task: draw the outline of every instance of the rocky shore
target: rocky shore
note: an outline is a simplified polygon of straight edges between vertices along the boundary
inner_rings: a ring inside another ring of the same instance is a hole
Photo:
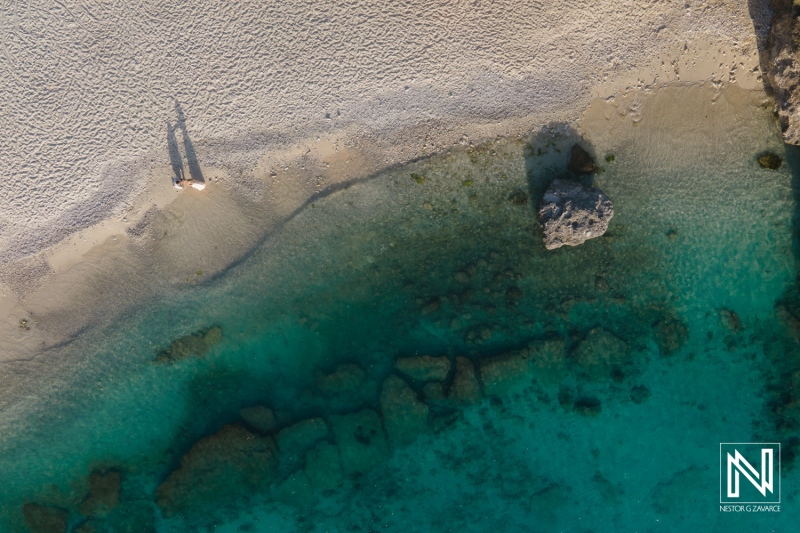
[[[766,49],[762,51],[762,69],[775,98],[775,109],[783,134],[784,141],[788,144],[795,145],[800,144],[800,116],[798,116],[798,102],[800,102],[800,58],[798,54],[798,42],[800,42],[800,24],[798,24],[798,6],[791,0],[772,0],[770,5],[774,12]]]

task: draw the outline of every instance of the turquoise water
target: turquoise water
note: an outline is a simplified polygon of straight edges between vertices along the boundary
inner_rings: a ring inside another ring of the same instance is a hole
[[[609,233],[575,248],[545,251],[534,211],[546,181],[566,172],[569,150],[578,133],[560,124],[528,136],[461,148],[393,169],[313,202],[223,275],[136,306],[111,328],[87,332],[56,354],[77,361],[61,379],[0,412],[2,531],[56,531],[65,519],[70,531],[554,531],[791,530],[796,521],[798,471],[792,458],[799,445],[796,387],[800,358],[791,318],[800,304],[795,291],[797,264],[792,247],[796,208],[792,169],[800,168],[799,155],[785,152],[768,109],[741,95],[713,96],[705,89],[685,87],[667,91],[643,104],[639,123],[585,125],[582,133],[604,169],[593,178],[615,203]],[[719,511],[719,442],[782,442],[782,513],[734,514]],[[428,386],[392,369],[396,359],[424,354],[447,357],[451,368],[442,385]],[[154,362],[172,341],[216,325],[223,335],[202,354],[164,363]],[[120,472],[119,503],[92,510],[87,504],[90,473]],[[457,374],[471,360],[483,390],[470,401],[456,399]],[[276,428],[260,432],[244,423],[240,408],[269,406]],[[411,393],[382,402],[382,385],[389,375],[401,376]],[[788,158],[778,172],[759,168],[755,157],[766,149]],[[706,117],[688,110],[678,129],[669,111],[676,103],[705,110]],[[336,393],[323,378],[343,364],[351,365]],[[279,430],[311,418],[324,419],[296,436]],[[244,441],[230,437],[229,423],[246,427]]]

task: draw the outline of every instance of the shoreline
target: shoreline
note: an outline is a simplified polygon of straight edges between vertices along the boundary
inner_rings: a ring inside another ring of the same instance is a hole
[[[663,85],[711,83],[720,90],[729,85],[749,90],[763,90],[756,37],[752,30],[740,38],[701,33],[660,48],[663,53],[635,68],[611,67],[591,84],[575,89],[577,94],[548,100],[539,110],[527,105],[517,117],[509,110],[498,112],[498,119],[469,120],[471,109],[448,116],[446,106],[437,117],[429,111],[419,116],[405,109],[396,123],[388,116],[361,122],[354,118],[337,129],[335,117],[323,129],[308,124],[312,132],[299,140],[272,132],[256,143],[247,138],[233,139],[197,137],[195,144],[201,154],[200,167],[210,186],[204,191],[174,191],[166,148],[140,155],[130,180],[136,193],[103,220],[74,232],[54,245],[0,266],[0,352],[0,362],[30,358],[48,348],[62,344],[90,325],[107,324],[127,308],[157,292],[208,280],[245,258],[271,230],[316,196],[352,181],[462,145],[479,144],[498,137],[521,137],[551,123],[579,124],[580,117],[594,99],[625,101],[625,113],[636,114],[637,93],[645,95]],[[491,101],[479,115],[491,114]],[[24,319],[30,330],[20,328]]]

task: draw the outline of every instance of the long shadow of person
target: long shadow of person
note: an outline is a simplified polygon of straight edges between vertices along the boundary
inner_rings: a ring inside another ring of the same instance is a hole
[[[184,146],[189,174],[194,183],[204,185],[205,181],[192,143],[190,139],[186,125],[186,119],[181,106],[177,100],[175,103],[175,109],[177,116],[177,120],[176,127],[180,129],[183,139]]]
[[[184,180],[184,173],[182,157],[180,153],[177,140],[175,134],[175,129],[168,120],[167,125],[167,138],[170,161],[174,174],[173,183],[177,184]]]

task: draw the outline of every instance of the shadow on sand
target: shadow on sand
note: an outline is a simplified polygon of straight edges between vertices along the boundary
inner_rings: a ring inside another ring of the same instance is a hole
[[[174,174],[173,179],[173,183],[177,184],[185,180],[191,179],[194,183],[205,184],[205,180],[201,170],[193,144],[188,133],[185,115],[179,102],[175,101],[175,111],[177,116],[177,120],[174,126],[169,122],[167,122],[167,139],[170,161]],[[179,148],[179,144],[175,133],[177,129],[180,131],[183,142],[188,176],[184,169],[184,161]]]

